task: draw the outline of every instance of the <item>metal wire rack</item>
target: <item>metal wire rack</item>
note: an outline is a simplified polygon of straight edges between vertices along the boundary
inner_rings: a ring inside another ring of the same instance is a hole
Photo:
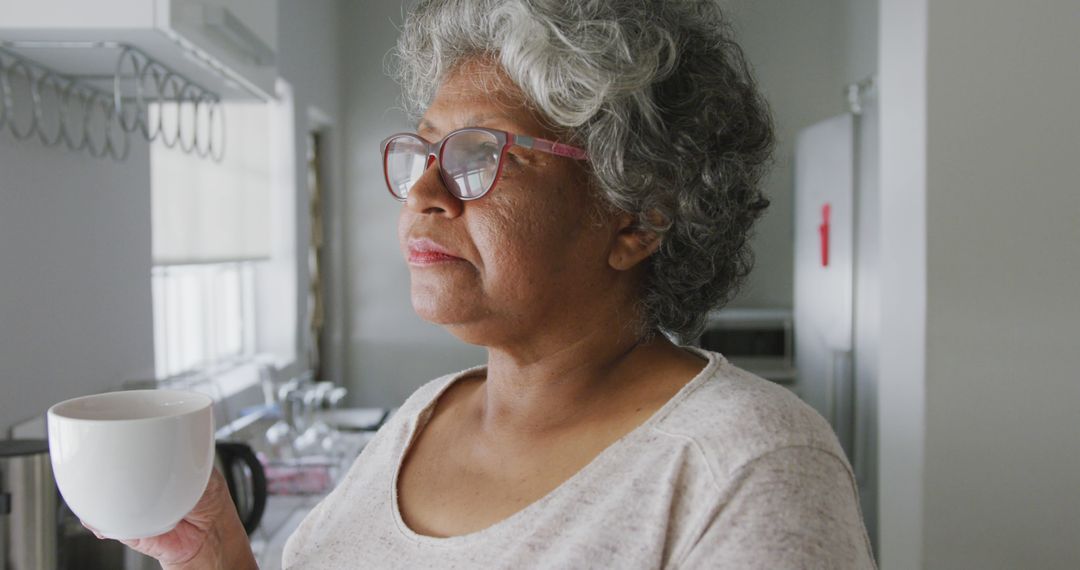
[[[64,146],[73,151],[84,151],[95,157],[123,160],[129,155],[132,134],[148,141],[159,141],[166,146],[217,161],[223,158],[225,143],[224,114],[219,96],[154,59],[134,46],[112,42],[0,41],[0,132],[6,128],[16,140],[38,139],[46,147]],[[85,69],[64,73],[40,62],[26,53],[54,54],[69,50],[103,50],[104,61],[115,62],[112,72],[98,73]]]

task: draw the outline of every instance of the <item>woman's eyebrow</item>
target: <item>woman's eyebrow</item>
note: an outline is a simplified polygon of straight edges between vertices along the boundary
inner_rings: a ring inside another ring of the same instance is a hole
[[[419,132],[426,130],[434,130],[434,125],[426,119],[422,119],[416,127],[416,131]]]
[[[485,112],[471,115],[461,122],[461,126],[481,126],[486,121],[493,119],[512,120],[509,116],[503,113],[495,112]],[[434,131],[438,133],[444,132],[436,127],[433,123],[426,119],[421,119],[417,126],[417,132],[426,131]]]

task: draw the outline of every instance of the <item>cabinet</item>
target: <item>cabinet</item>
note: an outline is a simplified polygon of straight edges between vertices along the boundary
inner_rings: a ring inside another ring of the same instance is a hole
[[[0,0],[0,45],[61,73],[90,78],[111,78],[118,71],[118,45],[132,45],[182,76],[224,99],[265,100],[272,98],[277,72],[276,68],[278,0],[55,0]],[[75,45],[88,49],[71,49]]]

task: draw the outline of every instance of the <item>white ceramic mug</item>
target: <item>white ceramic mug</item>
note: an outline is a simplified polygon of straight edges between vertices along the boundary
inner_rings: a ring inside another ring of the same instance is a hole
[[[156,536],[172,530],[192,509],[205,490],[214,461],[214,426],[211,397],[198,393],[168,390],[135,390],[99,394],[72,399],[54,405],[48,410],[47,417],[51,461],[58,488],[73,513],[105,537],[117,539],[132,539]]]

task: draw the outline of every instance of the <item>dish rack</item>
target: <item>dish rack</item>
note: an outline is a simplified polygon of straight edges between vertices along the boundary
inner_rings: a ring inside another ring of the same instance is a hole
[[[84,151],[97,158],[107,157],[120,161],[129,155],[132,136],[139,136],[149,142],[158,141],[170,148],[218,161],[224,157],[225,142],[224,115],[219,95],[191,80],[133,46],[117,42],[31,41],[0,41],[0,130],[7,129],[16,140],[38,139],[46,147],[64,146],[73,151]],[[73,50],[106,50],[86,60],[116,62],[112,69],[95,69],[73,55]]]

